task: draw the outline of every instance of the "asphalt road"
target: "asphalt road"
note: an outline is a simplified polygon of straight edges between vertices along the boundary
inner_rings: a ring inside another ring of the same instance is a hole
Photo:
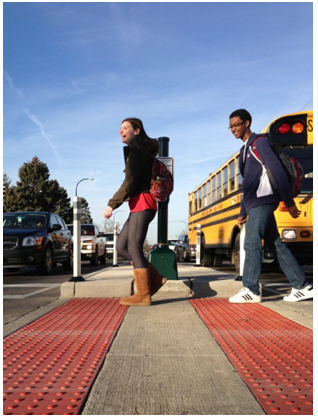
[[[60,284],[69,280],[73,275],[72,271],[65,271],[61,265],[58,265],[53,271],[52,275],[47,276],[37,273],[35,269],[30,268],[22,269],[16,273],[8,272],[5,268],[3,271],[3,325],[9,323],[33,311],[50,303],[55,300],[59,299],[60,295]],[[112,263],[108,261],[106,265],[98,265],[92,268],[89,262],[82,262],[81,269],[82,276],[104,269],[108,266],[112,266]]]

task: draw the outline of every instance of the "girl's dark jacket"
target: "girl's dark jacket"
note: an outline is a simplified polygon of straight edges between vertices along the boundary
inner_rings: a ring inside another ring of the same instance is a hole
[[[119,189],[109,201],[107,205],[114,209],[115,209],[122,205],[126,201],[131,198],[142,193],[149,193],[152,174],[153,158],[151,155],[144,152],[137,148],[136,149],[128,146],[124,147],[125,171],[125,178]]]
[[[244,179],[243,184],[243,199],[241,206],[240,216],[246,217],[250,209],[262,205],[277,203],[282,200],[288,208],[295,204],[291,188],[285,171],[278,157],[271,147],[268,139],[260,134],[252,133],[246,144],[241,148],[240,153],[239,165],[240,171]],[[275,191],[270,183],[266,169],[262,163],[263,161],[271,173],[277,187]],[[261,162],[257,157],[253,151],[252,144],[257,137],[255,144],[258,153],[261,158]]]

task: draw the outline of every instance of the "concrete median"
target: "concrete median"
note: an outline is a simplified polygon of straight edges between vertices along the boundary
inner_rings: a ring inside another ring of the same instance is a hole
[[[68,282],[61,284],[61,298],[105,298],[129,296],[134,294],[134,285],[133,270],[131,266],[126,263],[117,267],[110,267],[102,270],[97,273],[86,276],[84,282]],[[172,296],[176,298],[181,298],[192,297],[194,293],[192,289],[193,284],[191,280],[185,278],[178,280],[168,280],[166,284],[160,289],[157,295],[163,296],[163,298]]]

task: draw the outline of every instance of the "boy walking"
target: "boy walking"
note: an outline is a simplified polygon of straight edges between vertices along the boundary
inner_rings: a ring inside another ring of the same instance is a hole
[[[234,136],[240,139],[245,143],[240,152],[240,172],[244,179],[243,186],[243,199],[241,205],[241,209],[238,219],[238,224],[246,224],[246,235],[244,247],[246,253],[242,280],[244,287],[239,293],[229,299],[230,303],[254,303],[261,302],[261,293],[259,287],[259,279],[261,271],[262,257],[262,242],[263,238],[270,251],[276,255],[280,266],[292,286],[291,293],[283,299],[292,302],[313,298],[313,290],[312,285],[308,284],[305,274],[294,257],[279,236],[274,213],[278,206],[280,201],[284,201],[290,215],[294,218],[298,218],[300,213],[293,199],[293,194],[286,174],[278,157],[272,149],[268,140],[265,136],[261,136],[254,142],[259,135],[252,132],[250,128],[252,120],[250,113],[244,109],[240,109],[233,112],[230,116],[230,129]],[[253,142],[264,165],[269,169],[274,179],[277,190],[272,189],[266,170],[254,153],[252,146]]]

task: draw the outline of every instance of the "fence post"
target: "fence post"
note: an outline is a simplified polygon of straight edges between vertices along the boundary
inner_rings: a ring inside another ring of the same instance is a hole
[[[195,266],[201,266],[201,224],[197,224],[197,228],[196,243],[196,262]]]
[[[241,225],[240,234],[240,263],[239,274],[235,279],[235,281],[242,281],[243,273],[244,269],[245,257],[244,243],[245,239],[246,231],[245,223]]]
[[[118,228],[116,222],[114,225],[114,233],[113,256],[113,266],[116,267],[118,266],[118,261],[116,245],[117,245],[117,236]]]
[[[81,276],[81,197],[75,196],[73,200],[73,277],[68,282],[81,282],[86,280]]]

